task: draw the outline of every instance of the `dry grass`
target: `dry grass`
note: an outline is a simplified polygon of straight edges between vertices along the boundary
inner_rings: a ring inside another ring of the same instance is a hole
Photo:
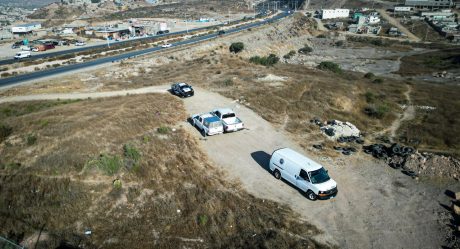
[[[424,74],[429,74],[433,72],[441,72],[445,70],[460,68],[460,48],[452,48],[450,49],[443,49],[436,51],[415,55],[403,57],[401,61],[401,67],[398,73],[406,76]]]
[[[266,200],[257,199],[240,189],[239,184],[226,182],[221,172],[208,163],[207,157],[200,151],[198,142],[182,129],[178,123],[186,118],[181,102],[172,96],[156,94],[81,101],[64,105],[33,103],[44,107],[28,112],[22,112],[28,104],[6,105],[11,109],[17,110],[18,115],[10,115],[4,118],[5,123],[14,125],[13,134],[0,145],[1,160],[0,165],[0,221],[3,225],[0,229],[0,235],[19,241],[35,238],[28,244],[30,248],[53,248],[64,242],[86,248],[257,248],[325,248],[310,238],[319,233],[316,228],[297,219],[288,208]],[[88,162],[103,153],[119,157],[123,165],[112,177],[97,168],[85,166]],[[37,134],[37,143],[27,146],[23,138],[30,133]],[[166,134],[157,132],[157,127],[176,127]],[[37,247],[34,243],[41,229],[43,234]],[[93,231],[91,236],[84,236],[85,228]],[[129,164],[129,159],[136,159],[136,164]],[[117,184],[111,184],[117,178]]]
[[[413,91],[411,95],[413,100],[413,104],[419,106],[428,106],[435,107],[435,110],[425,110],[420,108],[416,108],[416,119],[409,122],[403,123],[401,128],[398,133],[400,134],[402,141],[406,141],[416,146],[421,150],[436,152],[460,156],[460,101],[458,97],[460,93],[460,87],[456,85],[439,85],[423,83],[418,82],[412,85]]]

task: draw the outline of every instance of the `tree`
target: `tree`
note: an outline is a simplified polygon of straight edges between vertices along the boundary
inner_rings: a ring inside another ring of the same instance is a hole
[[[229,48],[230,52],[235,53],[235,54],[241,52],[244,48],[244,43],[240,42],[235,42],[237,43],[232,43]]]

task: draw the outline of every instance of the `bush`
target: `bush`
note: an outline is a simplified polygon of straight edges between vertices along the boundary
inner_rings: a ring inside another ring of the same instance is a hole
[[[384,82],[385,81],[381,78],[376,78],[378,79],[373,80],[373,83],[380,84]]]
[[[229,48],[230,52],[234,53],[238,53],[242,51],[244,48],[244,43],[240,42],[235,42],[237,43],[232,43]]]
[[[116,155],[101,154],[99,158],[91,161],[86,164],[90,167],[95,167],[102,171],[108,175],[113,175],[117,173],[121,167],[122,166],[122,162],[120,158]]]
[[[382,119],[389,111],[390,110],[388,106],[384,104],[376,106],[373,105],[369,106],[364,109],[364,113],[371,117],[377,118],[378,119]]]
[[[316,37],[318,38],[325,38],[327,37],[323,34],[321,34]]]
[[[342,71],[342,70],[339,65],[333,62],[329,61],[326,61],[322,62],[316,67],[321,70],[325,70],[330,71],[336,73],[341,73]]]
[[[3,124],[1,124],[0,127],[0,142],[2,142],[7,139],[6,138],[12,134],[13,128],[7,125]]]
[[[159,126],[161,127],[157,128],[157,132],[161,134],[168,134],[171,130],[172,129],[166,126]]]
[[[305,46],[297,51],[301,54],[307,54],[313,51],[313,49],[307,45],[305,45]]]
[[[289,59],[296,54],[296,51],[292,50],[289,52],[289,53],[283,56],[284,59]]]
[[[27,145],[29,145],[30,146],[35,144],[37,140],[37,136],[33,134],[28,134],[26,138]]]
[[[123,147],[124,155],[126,158],[134,160],[136,162],[138,162],[140,159],[141,155],[137,148],[132,145],[128,144],[125,144]]]
[[[273,54],[268,55],[270,56],[259,57],[261,56],[255,56],[251,57],[249,61],[252,63],[257,64],[263,65],[266,66],[271,66],[275,64],[279,61],[279,57]]]
[[[375,102],[375,98],[376,98],[375,94],[371,92],[366,92],[365,94],[366,102],[370,103],[374,103]]]
[[[375,75],[373,73],[369,72],[365,74],[364,77],[364,78],[371,79],[375,77]]]
[[[340,47],[342,47],[344,45],[344,41],[342,40],[340,40],[336,42],[335,45],[335,46]]]
[[[229,79],[224,80],[223,85],[226,86],[233,86],[234,83],[232,79],[228,78]]]
[[[122,187],[122,181],[119,179],[115,179],[113,182],[113,188],[117,190],[120,190]]]

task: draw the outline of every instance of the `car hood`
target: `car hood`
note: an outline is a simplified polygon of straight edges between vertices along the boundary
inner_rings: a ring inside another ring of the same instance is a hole
[[[337,186],[337,184],[331,177],[331,179],[323,183],[317,184],[314,185],[318,188],[319,191],[326,191],[331,189]]]
[[[183,89],[182,87],[183,92],[188,92],[192,91],[192,89],[188,87],[184,87]]]

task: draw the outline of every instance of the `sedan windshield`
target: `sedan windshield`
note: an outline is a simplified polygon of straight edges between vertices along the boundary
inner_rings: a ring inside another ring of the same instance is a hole
[[[317,184],[325,182],[329,180],[330,180],[330,178],[327,172],[324,168],[320,168],[320,169],[313,171],[309,172],[310,174],[311,181],[313,184]]]

